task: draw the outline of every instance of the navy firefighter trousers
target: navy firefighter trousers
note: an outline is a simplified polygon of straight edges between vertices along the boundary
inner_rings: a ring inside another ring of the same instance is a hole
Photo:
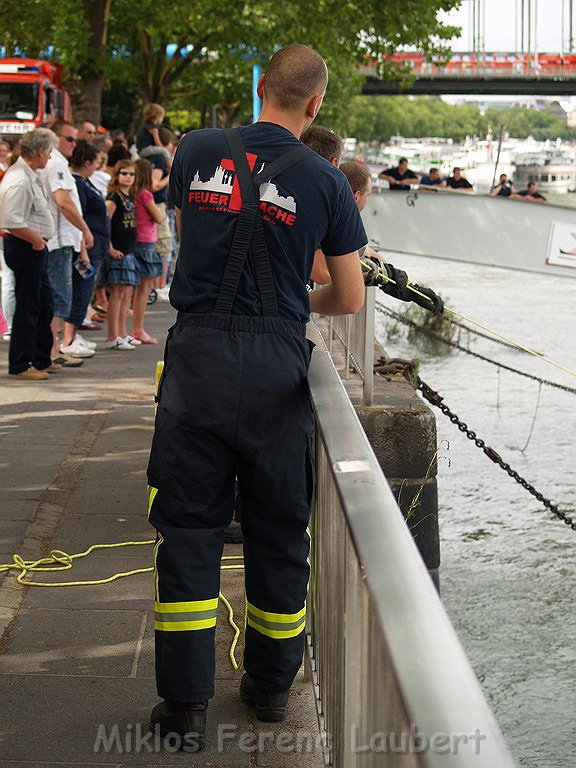
[[[207,700],[214,695],[215,631],[225,526],[232,520],[236,475],[242,500],[247,617],[244,667],[259,689],[274,692],[288,691],[301,664],[304,642],[309,542],[307,531],[314,483],[313,446],[314,422],[307,379],[310,351],[302,323],[281,318],[180,313],[167,338],[164,372],[159,385],[157,418],[148,471],[150,491],[149,517],[158,534],[155,549],[156,591],[155,613],[157,690],[162,699],[185,702]]]

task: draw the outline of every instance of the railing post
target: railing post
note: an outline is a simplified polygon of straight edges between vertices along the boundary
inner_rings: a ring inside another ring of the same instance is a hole
[[[369,287],[366,291],[365,303],[363,311],[365,315],[364,351],[363,360],[364,364],[363,379],[363,399],[364,405],[372,405],[373,399],[374,342],[375,336],[375,299],[376,287]]]

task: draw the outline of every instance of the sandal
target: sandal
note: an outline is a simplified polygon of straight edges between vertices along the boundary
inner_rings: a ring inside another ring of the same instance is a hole
[[[133,338],[139,341],[143,344],[151,344],[149,345],[159,344],[158,339],[149,335],[146,331],[136,331],[132,330],[131,335]]]

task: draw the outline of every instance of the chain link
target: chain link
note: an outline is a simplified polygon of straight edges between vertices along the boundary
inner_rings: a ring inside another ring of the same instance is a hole
[[[531,494],[543,505],[573,530],[576,531],[576,521],[558,508],[555,504],[538,491],[524,478],[506,462],[502,458],[494,449],[489,446],[454,413],[450,409],[443,401],[443,397],[424,382],[419,377],[416,382],[416,387],[421,391],[423,396],[428,402],[441,410],[453,424],[480,448],[489,459],[501,467],[511,477]]]
[[[386,307],[377,304],[376,310],[391,317],[396,320],[433,339],[443,343],[465,353],[503,369],[545,385],[571,393],[576,395],[576,389],[571,387],[547,380],[514,368],[472,351],[432,330],[422,327],[417,323],[394,312]]]

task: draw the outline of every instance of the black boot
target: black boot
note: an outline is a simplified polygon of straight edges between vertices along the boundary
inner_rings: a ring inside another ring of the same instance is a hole
[[[247,673],[245,673],[242,678],[240,688],[240,695],[242,699],[247,705],[255,707],[257,719],[264,722],[279,722],[285,720],[289,691],[278,693],[267,692],[257,688]]]
[[[187,752],[198,752],[204,750],[205,746],[206,716],[207,705],[203,703],[189,703],[162,701],[153,708],[150,720],[150,728],[154,733],[159,726],[159,734],[164,737],[173,734],[177,734],[181,737],[180,750]]]

